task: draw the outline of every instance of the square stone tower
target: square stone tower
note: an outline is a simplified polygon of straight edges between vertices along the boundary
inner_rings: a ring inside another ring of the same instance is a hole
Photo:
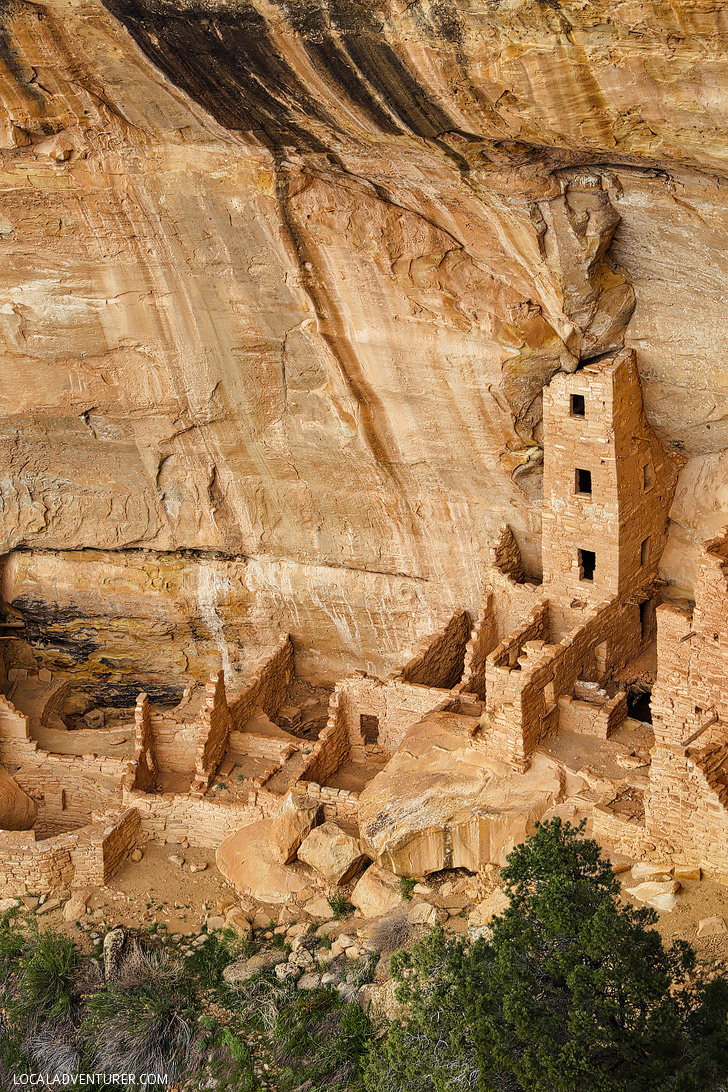
[[[681,459],[664,449],[646,420],[634,351],[625,350],[568,374],[558,373],[544,391],[544,489],[542,527],[544,590],[550,604],[551,640],[560,640],[582,621],[586,610],[608,600],[640,602],[644,636],[652,626],[652,604],[640,601],[656,578],[658,563],[665,543],[668,512]]]

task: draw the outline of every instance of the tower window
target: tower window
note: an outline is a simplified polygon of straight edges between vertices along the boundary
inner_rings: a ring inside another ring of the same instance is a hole
[[[643,487],[646,492],[653,484],[653,474],[651,465],[648,463],[643,466]]]
[[[647,565],[649,561],[650,549],[650,535],[644,540],[642,541],[640,551],[640,562],[641,566]]]
[[[593,581],[594,577],[596,562],[596,556],[594,551],[579,549],[578,552],[579,580],[589,581]]]
[[[585,395],[575,394],[570,395],[570,415],[576,417],[585,417]]]
[[[592,476],[590,470],[577,468],[575,472],[575,492],[579,494],[592,495]]]

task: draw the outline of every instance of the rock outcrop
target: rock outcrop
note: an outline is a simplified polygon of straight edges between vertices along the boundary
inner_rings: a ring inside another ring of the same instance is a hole
[[[535,824],[560,799],[563,791],[563,776],[555,763],[538,753],[526,775],[517,775],[512,768],[488,757],[472,743],[473,718],[434,712],[412,727],[386,768],[371,781],[360,795],[360,826],[364,850],[385,867],[401,875],[420,876],[446,868],[464,868],[474,871],[489,863],[504,864],[508,852],[534,830]]]
[[[329,680],[356,662],[385,674],[442,621],[453,602],[477,610],[483,561],[501,524],[513,527],[528,573],[538,573],[541,389],[554,372],[624,343],[637,348],[648,416],[661,437],[689,457],[664,568],[670,580],[689,588],[695,544],[708,537],[726,502],[715,482],[728,441],[724,404],[725,315],[728,55],[723,12],[712,0],[665,6],[652,0],[501,4],[248,0],[222,7],[203,0],[181,6],[168,0],[40,0],[4,5],[0,140],[3,184],[0,324],[4,380],[0,397],[0,550],[57,551],[22,555],[3,596],[30,626],[39,659],[93,657],[94,616],[119,616],[114,655],[124,660],[151,624],[181,661],[189,647],[169,618],[195,611],[193,659],[244,633],[249,648],[283,627],[302,645],[306,672]],[[144,587],[143,606],[126,626],[124,579],[131,570]],[[47,567],[57,570],[63,603],[48,594]]]

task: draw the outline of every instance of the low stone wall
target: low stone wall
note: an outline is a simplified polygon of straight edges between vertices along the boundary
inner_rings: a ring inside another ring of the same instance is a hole
[[[143,835],[138,812],[132,807],[115,816],[105,816],[88,826],[39,841],[34,841],[34,832],[20,832],[21,838],[14,832],[0,832],[0,892],[4,895],[21,895],[27,893],[56,893],[77,886],[106,884],[115,873],[128,852],[140,843]]]
[[[269,718],[273,719],[286,698],[288,689],[294,674],[294,649],[289,635],[282,635],[273,653],[256,669],[250,681],[242,692],[229,702],[229,710],[234,730],[240,731],[252,715],[255,708],[261,708]]]
[[[309,744],[303,739],[299,743],[262,735],[251,732],[232,732],[229,741],[229,751],[230,757],[270,758],[276,761],[279,766],[297,750]]]
[[[133,792],[125,793],[125,802],[138,810],[144,835],[155,842],[179,844],[186,839],[190,846],[205,848],[216,848],[224,838],[243,827],[275,814],[283,799],[277,795],[253,790],[249,795],[246,803],[233,803],[205,795],[194,796],[181,793],[162,793],[148,794]]]
[[[608,739],[612,733],[627,717],[627,692],[619,691],[615,696],[601,704],[575,698],[570,695],[562,696],[559,700],[559,729],[589,735],[601,739]]]
[[[671,858],[663,837],[655,837],[644,824],[624,819],[606,807],[596,804],[587,823],[587,834],[595,839],[609,851],[636,860],[649,859],[652,854],[662,849],[666,861]]]
[[[122,781],[128,768],[128,760],[94,755],[60,755],[38,749],[25,757],[22,764],[13,773],[15,780],[39,805],[38,826],[45,833],[57,833],[88,824],[92,813],[107,812],[120,805]]]
[[[471,619],[467,611],[463,610],[455,613],[443,629],[430,637],[424,650],[410,660],[405,666],[398,677],[401,682],[448,690],[456,686],[462,677],[465,653],[471,630]]]
[[[301,780],[323,783],[337,771],[350,754],[350,742],[344,710],[345,699],[342,691],[337,687],[329,700],[329,712],[326,726],[315,743],[301,774]]]
[[[312,802],[320,803],[323,807],[325,820],[352,822],[358,822],[359,794],[352,791],[324,786],[316,782],[305,780],[299,780],[294,787],[296,792],[306,797]]]

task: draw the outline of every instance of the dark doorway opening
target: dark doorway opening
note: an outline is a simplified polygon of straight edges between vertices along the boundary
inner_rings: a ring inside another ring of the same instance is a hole
[[[379,736],[379,721],[377,716],[369,714],[360,714],[360,729],[366,744],[377,744]]]
[[[645,723],[652,724],[651,701],[651,692],[641,691],[633,691],[628,694],[628,714],[631,718]]]

